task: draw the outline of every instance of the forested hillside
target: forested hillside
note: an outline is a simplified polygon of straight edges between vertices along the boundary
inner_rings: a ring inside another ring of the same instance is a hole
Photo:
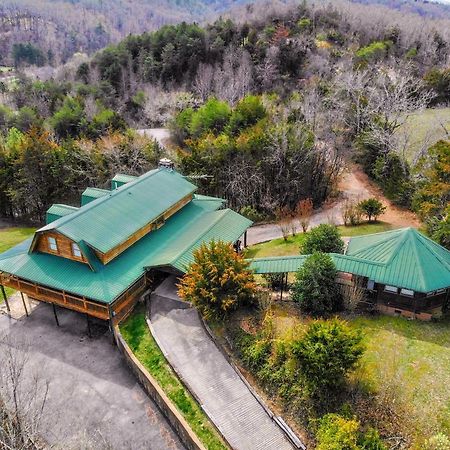
[[[104,47],[110,43],[118,41],[129,34],[153,30],[165,24],[186,21],[202,20],[213,14],[226,10],[235,4],[242,3],[244,0],[130,0],[1,0],[0,5],[0,65],[25,65],[29,63],[39,65],[56,65],[65,61],[76,52],[83,52],[89,54]]]
[[[334,193],[340,172],[348,161],[357,161],[391,200],[400,205],[417,211],[426,223],[430,234],[448,246],[449,210],[448,143],[429,140],[418,143],[409,116],[419,117],[425,109],[436,108],[434,128],[439,128],[441,138],[448,139],[450,126],[438,112],[450,103],[450,20],[429,18],[377,5],[363,5],[339,0],[330,3],[263,8],[257,5],[246,6],[237,20],[221,19],[203,27],[196,24],[166,25],[154,32],[131,36],[97,53],[89,60],[75,60],[53,71],[54,78],[36,80],[22,75],[1,84],[0,128],[5,136],[1,149],[4,193],[1,208],[4,214],[40,218],[51,196],[42,195],[38,201],[28,202],[25,210],[17,211],[18,198],[27,199],[22,187],[30,183],[22,159],[31,149],[36,136],[68,158],[63,167],[86,178],[86,160],[93,173],[102,173],[100,184],[112,166],[108,159],[113,153],[124,169],[137,170],[133,140],[121,138],[128,128],[170,125],[178,147],[178,163],[186,173],[205,176],[201,181],[204,192],[226,197],[234,208],[245,210],[255,218],[273,217],[282,210],[290,210],[301,198],[311,198],[318,207]],[[140,151],[136,153],[149,161],[155,161],[155,152]],[[73,194],[73,185],[65,194]],[[25,179],[17,181],[17,173]]]
[[[248,7],[249,0],[58,0],[1,0],[0,5],[0,65],[8,66],[45,65],[55,66],[66,61],[76,52],[89,54],[102,48],[111,43],[115,43],[130,34],[136,34],[157,29],[165,24],[211,20],[219,14],[225,14],[239,21],[250,21],[256,8]],[[423,17],[438,19],[450,18],[450,6],[425,1],[383,0],[357,0],[361,4],[379,4],[391,10],[405,14],[414,13]],[[257,15],[266,10],[278,12],[297,5],[295,0],[278,0],[271,2],[264,0],[257,0],[252,3],[262,4],[261,8],[257,8]],[[322,5],[328,0],[322,1],[316,4]]]

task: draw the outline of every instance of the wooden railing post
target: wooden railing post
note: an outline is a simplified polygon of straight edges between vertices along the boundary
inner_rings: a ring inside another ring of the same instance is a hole
[[[7,309],[9,317],[10,315],[11,317],[11,312],[10,307],[6,293],[3,285],[1,285],[0,284],[2,293]]]

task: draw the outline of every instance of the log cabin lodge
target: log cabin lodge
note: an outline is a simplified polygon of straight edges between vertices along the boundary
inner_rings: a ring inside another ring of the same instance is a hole
[[[115,324],[124,318],[151,284],[157,274],[166,273],[182,275],[193,260],[193,251],[211,240],[221,240],[236,243],[243,239],[246,243],[246,231],[252,222],[224,206],[224,200],[196,194],[196,186],[174,170],[170,164],[163,163],[160,167],[137,177],[119,174],[111,181],[111,190],[88,188],[82,194],[80,207],[57,204],[49,208],[46,217],[47,224],[35,232],[34,236],[0,255],[0,284],[5,298],[4,286],[13,288],[33,299],[73,310]],[[450,252],[411,228],[351,238],[344,254],[331,254],[339,273],[337,283],[350,284],[361,280],[370,300],[380,311],[428,320],[440,312],[449,299],[450,275]],[[256,274],[296,272],[307,256],[260,258],[249,261]]]
[[[131,310],[143,292],[147,290],[155,271],[183,274],[193,258],[193,251],[203,243],[214,239],[235,242],[244,235],[251,221],[229,209],[224,209],[224,200],[195,194],[196,186],[169,166],[152,170],[139,177],[117,174],[112,181],[110,190],[87,188],[82,195],[80,208],[56,203],[46,213],[46,225],[35,232],[34,237],[23,242],[0,255],[0,285],[15,289],[35,300],[49,303],[80,312],[116,324]]]

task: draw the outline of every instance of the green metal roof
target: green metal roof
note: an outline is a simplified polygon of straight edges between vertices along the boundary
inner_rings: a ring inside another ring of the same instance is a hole
[[[71,215],[62,218],[38,230],[37,232],[55,230],[77,242],[83,241],[88,245],[101,252],[105,253],[120,244],[142,227],[156,219],[173,205],[196,190],[195,186],[175,171],[171,171],[164,169],[155,169],[141,176],[121,187],[83,206]]]
[[[450,252],[424,236],[413,228],[406,228],[397,230],[351,238],[345,255],[331,254],[338,270],[366,277],[379,283],[391,285],[424,293],[450,287]],[[296,272],[306,259],[305,255],[286,257],[258,258],[251,260],[251,268],[260,274],[269,273]]]
[[[378,278],[379,282],[392,285],[411,289],[421,292],[429,292],[437,289],[450,287],[450,252],[413,228],[406,228],[387,232],[351,238],[346,253],[347,257],[372,262],[371,279]],[[384,266],[374,264],[379,263]]]
[[[86,190],[82,193],[81,200],[81,206],[83,206],[98,198],[100,198],[109,194],[110,192],[109,190],[92,187],[89,187],[85,189]]]
[[[47,210],[46,215],[46,224],[48,224],[57,220],[78,210],[78,208],[73,206],[62,204],[54,204]]]
[[[134,176],[125,174],[117,174],[112,178],[111,183],[111,189],[113,190],[118,188],[134,180],[138,177]]]
[[[181,233],[176,238],[172,239],[167,248],[152,261],[152,267],[170,266],[176,269],[182,273],[185,273],[188,267],[193,261],[193,252],[200,247],[202,243],[214,240],[220,240],[228,242],[234,242],[240,237],[252,223],[250,220],[229,209],[219,210],[205,214],[197,220],[194,227],[188,227]]]
[[[170,218],[166,222],[161,228],[148,234],[106,265],[99,263],[92,251],[88,258],[94,270],[85,264],[45,253],[36,252],[27,253],[31,240],[26,241],[0,255],[0,271],[17,275],[23,279],[106,303],[111,303],[143,274],[146,267],[152,267],[158,265],[171,266],[182,272],[192,259],[192,251],[203,243],[215,239],[235,241],[239,238],[251,222],[236,213],[229,210],[214,211],[222,205],[221,201],[206,201],[193,200]],[[82,242],[82,251],[90,249]]]

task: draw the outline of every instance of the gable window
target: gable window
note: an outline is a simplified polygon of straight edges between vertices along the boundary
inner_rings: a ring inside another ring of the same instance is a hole
[[[82,256],[82,255],[81,251],[79,247],[76,243],[72,243],[72,252],[73,256],[78,257],[76,258],[81,258]]]
[[[398,292],[398,288],[394,286],[386,285],[385,284],[384,290],[385,292],[394,293],[396,294]]]
[[[400,292],[401,295],[406,296],[413,297],[414,295],[414,291],[409,289],[404,289],[402,288]]]
[[[48,241],[49,249],[52,251],[57,252],[58,250],[58,248],[56,238],[52,237],[48,237]]]

